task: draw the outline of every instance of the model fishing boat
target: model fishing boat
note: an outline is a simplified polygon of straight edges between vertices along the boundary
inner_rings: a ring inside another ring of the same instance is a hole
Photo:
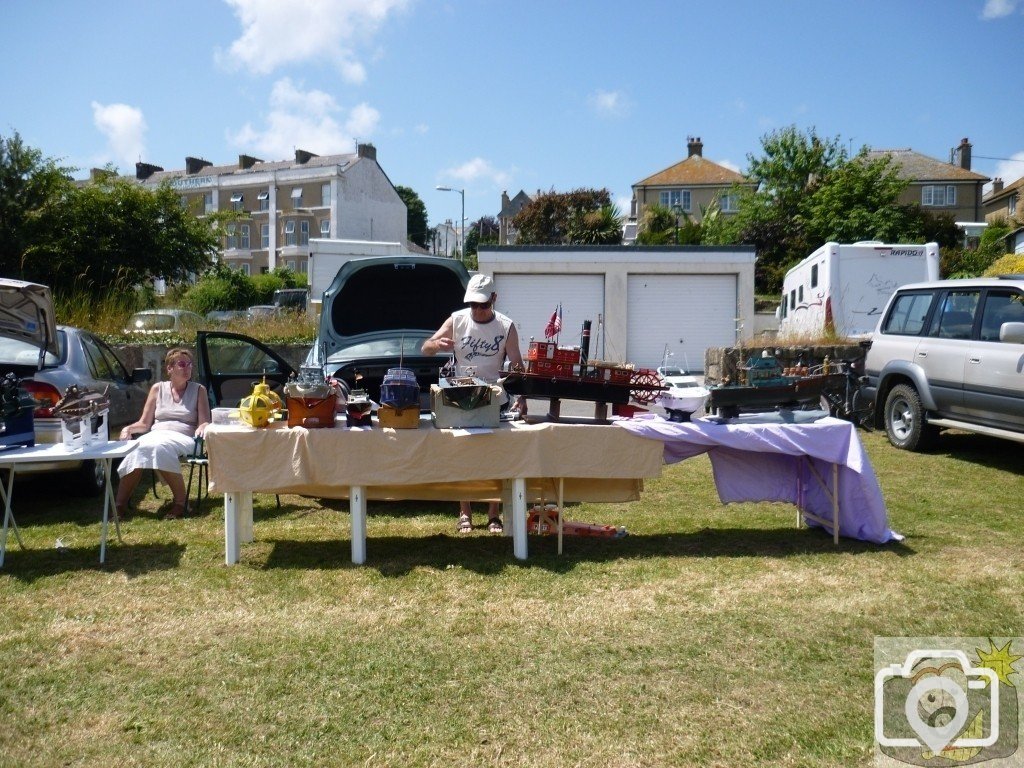
[[[584,320],[580,347],[560,347],[556,342],[531,340],[526,357],[526,368],[522,371],[511,371],[501,382],[509,394],[550,399],[549,417],[558,418],[561,398],[596,402],[595,420],[606,420],[606,404],[625,405],[632,400],[640,404],[650,404],[665,388],[657,372],[647,369],[639,369],[630,364],[591,360],[589,356],[591,322]]]
[[[835,384],[842,374],[820,373],[806,373],[805,367],[784,370],[775,357],[765,350],[759,358],[749,358],[745,366],[740,367],[739,380],[710,388],[709,409],[722,417],[735,417],[742,408],[759,409],[774,407],[796,407],[812,403],[819,403],[824,389]]]

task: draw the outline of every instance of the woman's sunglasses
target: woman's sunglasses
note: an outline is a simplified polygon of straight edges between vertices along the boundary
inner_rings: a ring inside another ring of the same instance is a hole
[[[189,360],[178,360],[170,365],[173,367],[176,367],[184,369],[193,367],[193,361]]]

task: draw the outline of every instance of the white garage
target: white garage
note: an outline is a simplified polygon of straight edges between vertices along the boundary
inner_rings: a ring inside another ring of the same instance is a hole
[[[691,370],[702,370],[704,350],[710,347],[731,346],[736,340],[737,275],[697,275],[631,274],[628,278],[627,305],[628,337],[626,355],[628,360],[641,367],[656,367],[664,362]]]
[[[703,370],[705,348],[731,346],[751,338],[754,325],[754,249],[750,246],[481,246],[478,255],[479,271],[494,276],[498,295],[498,309],[516,321],[524,351],[530,337],[543,338],[544,328],[559,302],[563,310],[562,345],[577,345],[583,319],[592,320],[591,356],[650,368],[661,364],[668,346],[670,364],[687,366],[696,373]]]

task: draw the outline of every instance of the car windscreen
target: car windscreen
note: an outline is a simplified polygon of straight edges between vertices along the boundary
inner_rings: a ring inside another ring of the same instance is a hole
[[[6,338],[0,338],[0,365],[37,366],[39,358],[39,348],[32,344],[18,340]],[[58,329],[57,336],[60,354],[59,358],[47,352],[44,358],[44,367],[50,367],[58,365],[62,360],[66,359],[66,353],[67,337],[64,331]]]
[[[410,357],[422,355],[421,347],[424,341],[433,334],[422,331],[421,333],[408,333],[385,338],[379,338],[345,347],[341,352],[341,358],[348,360],[354,358],[365,359],[388,357],[393,357],[397,358],[401,356]]]

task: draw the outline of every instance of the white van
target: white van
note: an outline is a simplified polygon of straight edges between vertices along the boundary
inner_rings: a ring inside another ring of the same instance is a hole
[[[776,314],[779,321],[779,336],[819,336],[830,333],[843,338],[866,337],[872,333],[887,302],[898,287],[907,283],[938,280],[939,273],[939,249],[937,243],[894,245],[869,240],[850,244],[826,243],[786,273],[781,300]]]

